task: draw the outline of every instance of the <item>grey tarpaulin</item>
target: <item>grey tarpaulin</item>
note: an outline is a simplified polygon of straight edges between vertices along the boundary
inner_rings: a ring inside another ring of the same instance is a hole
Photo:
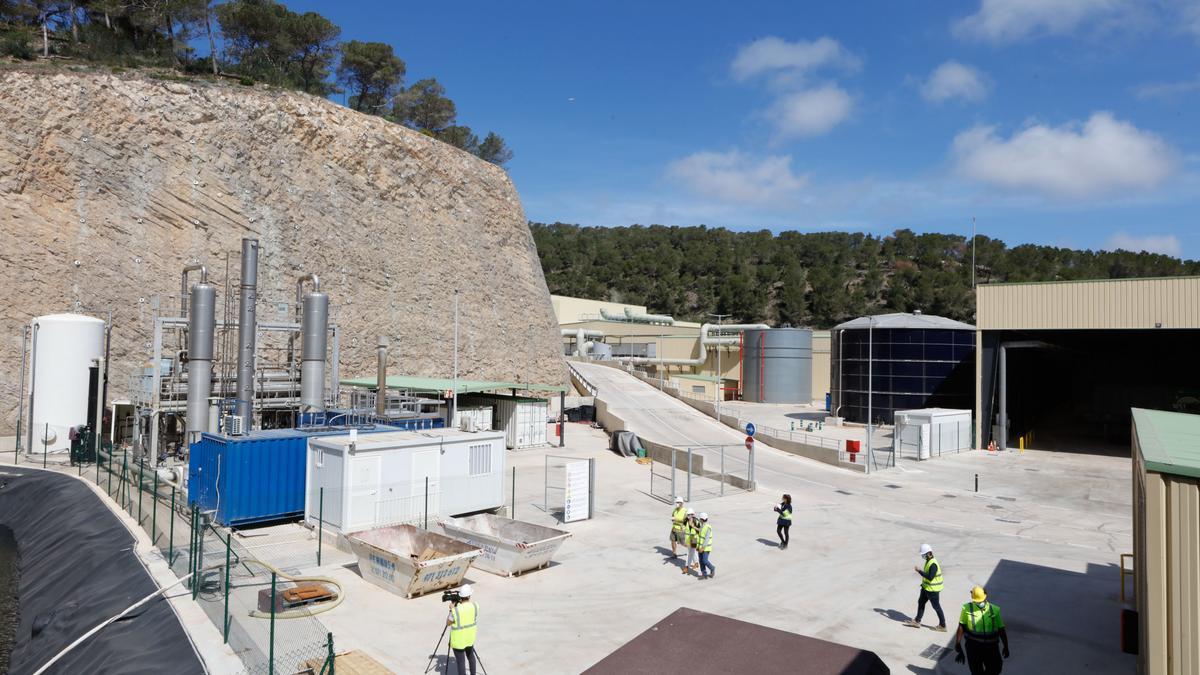
[[[133,551],[135,540],[129,531],[86,484],[69,476],[21,467],[9,467],[0,473],[0,522],[13,530],[18,549],[20,578],[18,588],[20,618],[10,659],[10,674],[31,673],[87,631],[158,589]],[[205,669],[167,600],[158,597],[100,631],[59,660],[49,673],[202,674]]]
[[[625,456],[636,456],[643,447],[636,435],[632,432],[628,431],[615,431],[611,437],[611,449],[616,452]]]

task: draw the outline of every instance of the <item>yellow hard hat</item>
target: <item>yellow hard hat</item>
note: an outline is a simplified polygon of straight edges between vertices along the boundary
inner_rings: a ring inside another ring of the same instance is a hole
[[[979,586],[974,586],[971,590],[971,600],[974,602],[981,602],[986,601],[987,595],[983,587]]]

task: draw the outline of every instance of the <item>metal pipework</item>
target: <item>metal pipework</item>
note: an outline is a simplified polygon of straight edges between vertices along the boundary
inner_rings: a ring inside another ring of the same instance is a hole
[[[639,323],[661,324],[668,325],[674,325],[675,321],[671,316],[665,315],[636,313],[631,309],[626,306],[624,313],[628,321]]]
[[[215,332],[215,287],[202,280],[191,288],[191,314],[189,318],[187,375],[187,416],[186,423],[187,439],[189,443],[193,440],[193,433],[209,432],[209,400],[212,390],[212,366]]]
[[[389,342],[387,336],[379,336],[377,344],[377,377],[376,400],[376,414],[380,416],[385,415],[386,409],[386,394],[387,390],[386,383],[387,361],[387,354]]]
[[[699,355],[693,359],[672,359],[653,357],[617,357],[618,360],[634,364],[651,364],[689,366],[701,366],[707,361],[707,346],[730,346],[738,344],[738,337],[720,335],[726,332],[739,333],[747,330],[766,329],[771,328],[764,324],[702,324],[700,333]]]
[[[318,294],[321,290],[321,285],[320,278],[314,273],[307,273],[297,278],[296,286],[296,306],[297,318],[299,321],[303,297],[303,286],[306,281],[311,281],[312,285],[312,291]]]
[[[249,430],[252,426],[252,405],[254,394],[256,324],[257,275],[259,248],[259,242],[254,239],[242,239],[241,280],[239,307],[237,372],[236,415],[243,419],[243,429]]]
[[[200,284],[207,284],[208,280],[207,269],[205,265],[198,263],[192,263],[183,268],[181,274],[180,301],[181,318],[188,318],[188,292],[187,279],[190,272],[200,270]]]
[[[328,328],[328,318],[329,298],[327,294],[319,292],[319,281],[315,275],[307,275],[312,277],[314,291],[304,296],[302,300],[301,335],[302,339],[301,352],[301,408],[309,410],[323,410],[325,401],[324,391]],[[300,288],[301,281],[296,288]]]
[[[561,328],[560,330],[562,337],[574,337],[576,342],[574,357],[587,356],[589,352],[591,343],[586,341],[587,338],[602,338],[606,336],[603,332],[598,330]]]

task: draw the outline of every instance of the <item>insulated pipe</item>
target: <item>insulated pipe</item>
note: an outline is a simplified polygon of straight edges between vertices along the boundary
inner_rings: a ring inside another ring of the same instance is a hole
[[[629,308],[625,308],[624,313],[628,321],[642,323],[674,325],[675,321],[672,317],[667,315],[647,314],[643,314],[634,312]]]
[[[207,275],[207,269],[205,265],[198,263],[194,263],[188,265],[183,268],[181,274],[180,307],[181,311],[180,315],[183,319],[188,317],[188,289],[187,282],[188,274],[192,271],[200,270],[200,283],[207,284],[208,280]]]
[[[241,276],[241,293],[239,303],[236,415],[242,419],[243,429],[249,431],[252,427],[256,333],[257,274],[259,247],[257,239],[242,239]]]
[[[693,359],[672,359],[641,357],[615,357],[619,360],[628,362],[632,364],[651,364],[689,366],[701,366],[707,361],[707,346],[731,346],[738,343],[738,338],[731,336],[710,335],[711,330],[717,333],[730,332],[740,333],[746,330],[769,329],[770,327],[764,324],[705,324],[701,326],[699,355]]]
[[[328,327],[329,296],[319,291],[319,280],[312,274],[314,291],[304,296],[302,301],[303,309],[301,320],[302,345],[301,352],[301,409],[323,410],[325,399],[324,393]]]
[[[600,315],[604,320],[613,321],[627,322],[630,320],[624,316],[613,314],[609,314],[604,308],[600,308]]]
[[[564,337],[574,337],[576,342],[576,348],[574,354],[576,357],[588,355],[588,346],[587,338],[603,338],[605,335],[602,331],[586,329],[576,329],[562,328],[560,334]]]
[[[387,354],[389,341],[387,336],[379,336],[377,343],[377,376],[376,399],[376,414],[381,417],[385,415],[386,409],[386,398],[387,388],[386,384],[387,372]]]
[[[191,288],[191,312],[188,327],[187,398],[187,416],[186,421],[187,443],[191,442],[193,433],[209,432],[209,400],[212,390],[212,365],[215,330],[215,287],[202,280]]]

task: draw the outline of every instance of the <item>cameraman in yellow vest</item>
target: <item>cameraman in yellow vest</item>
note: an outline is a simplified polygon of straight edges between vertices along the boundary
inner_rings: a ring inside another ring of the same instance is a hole
[[[458,599],[453,601],[447,621],[450,631],[450,646],[453,651],[457,667],[457,673],[466,674],[466,663],[469,659],[470,675],[476,675],[477,659],[474,647],[476,636],[476,629],[478,610],[476,603],[471,600],[472,594],[472,587],[468,584],[464,584],[459,590]]]

